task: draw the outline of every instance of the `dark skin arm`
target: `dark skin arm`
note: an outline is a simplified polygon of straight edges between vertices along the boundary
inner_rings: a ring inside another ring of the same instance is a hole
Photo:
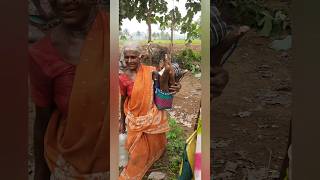
[[[173,68],[172,69],[171,59],[168,58],[171,57],[166,54],[165,56],[164,65],[165,70],[163,74],[160,78],[160,89],[166,92],[171,92],[169,93],[175,94],[180,91],[181,87],[181,86],[180,82],[175,82],[175,76]]]
[[[234,43],[237,41],[247,33],[250,29],[250,28],[246,26],[242,26],[229,33],[227,36],[222,42],[220,46],[215,49],[212,49],[213,57],[213,64],[211,64],[210,77],[210,83],[211,87],[210,92],[211,96],[210,99],[212,100],[217,97],[221,95],[223,90],[226,86],[229,80],[229,76],[228,72],[224,70],[222,66],[220,66],[221,61],[224,55],[232,45]]]
[[[170,86],[175,84],[174,73],[171,63],[171,61],[168,56],[169,55],[165,54],[165,58],[163,63],[163,67],[162,67],[159,69],[165,68],[165,69],[162,75],[159,80],[160,82],[160,89],[165,92],[169,92],[169,88]]]
[[[224,55],[234,43],[244,36],[250,29],[248,26],[241,26],[235,29],[226,36],[218,47],[214,49],[212,49],[214,61],[213,60],[214,66],[219,65]]]
[[[126,117],[124,111],[124,104],[127,97],[128,96],[121,96],[120,109],[121,112],[119,128],[119,133],[125,133],[126,129],[125,124],[125,119]]]
[[[33,139],[34,147],[35,167],[35,172],[34,179],[37,180],[49,180],[50,178],[50,171],[47,165],[46,161],[44,157],[44,138],[48,123],[52,114],[53,108],[51,107],[45,107],[47,108],[40,107],[36,107],[36,116],[34,124],[34,135]]]
[[[175,82],[175,84],[174,85],[170,85],[169,90],[170,93],[175,94],[179,92],[182,86],[181,86],[180,82]]]

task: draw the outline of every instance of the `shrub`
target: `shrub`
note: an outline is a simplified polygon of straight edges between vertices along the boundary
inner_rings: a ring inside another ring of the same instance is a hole
[[[200,71],[200,67],[201,57],[200,53],[198,53],[191,50],[193,49],[187,48],[184,49],[176,54],[174,58],[178,64],[179,63],[182,67],[182,68],[187,69],[193,73],[201,72]]]
[[[181,161],[183,156],[183,154],[186,138],[184,132],[184,131],[177,123],[175,119],[171,118],[169,120],[170,131],[167,133],[167,137],[168,143],[166,149],[166,154],[167,158],[163,159],[163,158],[156,162],[153,166],[153,168],[160,169],[165,172],[167,173],[168,177],[169,180],[173,180],[177,179],[177,175],[179,174]]]
[[[259,0],[227,0],[228,4],[231,8],[231,14],[236,18],[236,22],[239,23],[244,24],[257,29],[262,36],[275,36],[287,30],[291,31],[290,26],[290,20],[288,15],[286,11],[282,9],[270,9],[264,5],[263,1]]]

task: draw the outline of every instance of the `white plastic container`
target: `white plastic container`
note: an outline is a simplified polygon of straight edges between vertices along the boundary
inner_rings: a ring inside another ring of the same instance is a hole
[[[119,167],[123,167],[127,165],[128,159],[128,153],[125,147],[126,139],[127,141],[127,134],[119,134]]]

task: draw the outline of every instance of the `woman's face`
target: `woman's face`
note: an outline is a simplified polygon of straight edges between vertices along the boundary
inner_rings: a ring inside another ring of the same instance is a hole
[[[129,68],[131,70],[135,70],[139,67],[140,63],[140,55],[139,51],[133,50],[125,50],[124,53],[124,58],[127,68]]]
[[[75,27],[80,27],[84,25],[88,19],[93,8],[96,4],[96,0],[50,0],[53,9],[56,13],[61,19],[63,24],[68,26]]]

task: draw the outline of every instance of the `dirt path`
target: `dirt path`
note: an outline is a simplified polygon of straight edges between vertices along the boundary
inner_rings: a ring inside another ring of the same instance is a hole
[[[182,87],[179,93],[177,93],[175,97],[173,102],[174,106],[173,110],[169,111],[170,116],[178,121],[185,131],[186,135],[190,135],[193,131],[194,126],[197,115],[200,105],[201,93],[201,89],[200,78],[195,77],[194,75],[188,72],[184,77],[181,82]]]
[[[277,52],[267,47],[271,40],[259,37],[255,32],[250,32],[241,42],[237,50],[229,60],[225,67],[230,73],[230,81],[224,93],[220,98],[216,99],[213,112],[215,117],[211,122],[211,146],[214,148],[213,153],[214,174],[217,179],[226,179],[237,180],[242,179],[247,175],[256,180],[263,179],[262,177],[265,170],[260,168],[268,168],[269,174],[273,177],[277,177],[277,172],[280,168],[285,153],[289,127],[289,121],[291,117],[291,77],[292,61],[290,52],[286,53]]]

